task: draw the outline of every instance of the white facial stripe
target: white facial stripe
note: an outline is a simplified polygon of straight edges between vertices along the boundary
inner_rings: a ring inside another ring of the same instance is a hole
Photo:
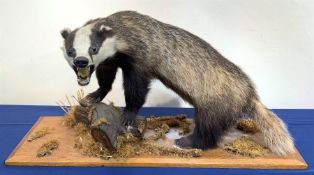
[[[91,45],[91,43],[90,36],[92,32],[91,29],[93,28],[94,24],[94,23],[87,25],[79,29],[75,34],[73,45],[76,51],[76,56],[84,56],[89,59],[90,63],[91,63],[90,57],[88,53],[89,48]]]
[[[93,56],[95,65],[96,67],[103,61],[112,56],[117,52],[116,43],[116,37],[109,37],[111,38],[106,38],[104,42],[102,44],[97,54]]]

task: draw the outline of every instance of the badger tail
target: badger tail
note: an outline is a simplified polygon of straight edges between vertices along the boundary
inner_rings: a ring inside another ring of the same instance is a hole
[[[294,152],[294,146],[293,139],[290,135],[286,125],[284,123],[278,116],[266,108],[259,100],[255,99],[252,100],[252,104],[251,117],[252,115],[254,121],[259,127],[264,138],[266,146],[274,153],[278,155],[286,155]]]

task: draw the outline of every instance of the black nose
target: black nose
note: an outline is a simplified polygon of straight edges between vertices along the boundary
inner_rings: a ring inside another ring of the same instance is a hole
[[[88,64],[89,61],[88,60],[86,57],[78,57],[73,60],[75,61],[73,61],[75,66],[79,68],[85,68]]]

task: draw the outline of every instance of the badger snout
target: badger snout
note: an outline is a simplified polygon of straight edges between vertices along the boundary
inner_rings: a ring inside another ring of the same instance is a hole
[[[89,65],[89,60],[85,57],[80,56],[80,57],[75,58],[73,61],[73,68],[77,75],[77,80],[79,85],[84,86],[89,84],[90,80],[90,78],[94,70],[94,65]]]
[[[76,58],[75,58],[73,62],[76,67],[79,68],[86,68],[89,62],[89,60],[85,57],[78,57]]]

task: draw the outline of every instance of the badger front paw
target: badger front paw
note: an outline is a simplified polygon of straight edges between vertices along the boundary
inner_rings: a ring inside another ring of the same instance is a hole
[[[135,120],[136,118],[136,114],[134,113],[128,112],[124,112],[121,117],[121,124],[125,126],[135,126],[136,124]]]
[[[100,97],[95,96],[92,94],[90,94],[88,95],[79,101],[79,104],[82,106],[86,106],[84,107],[88,106],[91,106],[92,104],[101,102],[102,98]]]
[[[136,114],[134,113],[128,112],[124,112],[121,117],[121,123],[124,127],[125,125],[126,132],[132,133],[133,135],[133,136],[137,137],[141,137],[142,135],[138,129],[136,122]]]

